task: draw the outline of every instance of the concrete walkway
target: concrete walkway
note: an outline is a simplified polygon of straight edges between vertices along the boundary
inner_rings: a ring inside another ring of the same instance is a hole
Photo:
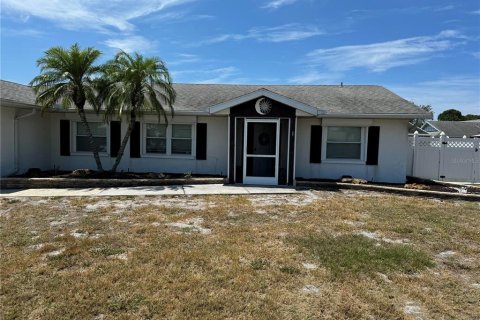
[[[8,189],[0,190],[0,197],[57,197],[80,196],[133,196],[148,195],[152,196],[173,195],[217,195],[215,194],[228,195],[257,194],[287,194],[300,192],[294,188],[278,187],[256,186],[233,185],[213,184],[206,184],[202,185],[182,185],[162,186],[140,187],[111,188],[57,189],[28,189],[22,190]]]

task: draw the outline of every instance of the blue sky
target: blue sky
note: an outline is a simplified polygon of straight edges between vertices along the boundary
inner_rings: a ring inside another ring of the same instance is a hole
[[[104,53],[103,60],[109,59],[120,49],[161,57],[166,63],[176,82],[195,83],[314,84],[381,84],[414,103],[432,105],[436,114],[448,108],[457,108],[463,112],[480,114],[480,3],[475,0],[451,1],[409,1],[259,0],[228,1],[214,0],[19,0],[1,0],[1,79],[27,84],[38,72],[35,62],[50,46],[69,46],[76,41],[83,46],[95,46]]]

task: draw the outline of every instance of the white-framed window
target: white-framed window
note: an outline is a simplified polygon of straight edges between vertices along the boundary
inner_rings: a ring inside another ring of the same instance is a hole
[[[167,150],[167,125],[162,124],[146,123],[146,153],[151,153],[166,154]]]
[[[193,156],[194,124],[174,124],[144,123],[144,146],[143,151],[145,155],[172,156],[176,157]]]
[[[347,160],[360,161],[364,161],[365,127],[353,126],[327,126],[325,132],[324,146],[325,144],[324,159],[326,160],[343,161]]]
[[[182,155],[192,155],[192,125],[184,124],[172,124],[171,137],[171,154]]]
[[[107,152],[107,124],[103,122],[89,122],[89,127],[99,152]],[[87,132],[86,128],[82,122],[76,122],[75,143],[75,152],[91,152],[90,141]]]

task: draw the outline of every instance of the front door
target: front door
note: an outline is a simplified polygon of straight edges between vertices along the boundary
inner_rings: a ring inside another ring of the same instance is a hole
[[[279,120],[275,119],[246,119],[245,123],[244,134],[245,139],[244,144],[244,150],[243,183],[249,184],[278,185],[278,165],[279,143],[279,128],[280,130]]]

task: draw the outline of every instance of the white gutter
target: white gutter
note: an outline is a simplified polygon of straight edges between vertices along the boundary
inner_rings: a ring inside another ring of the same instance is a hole
[[[181,111],[174,111],[174,115],[177,116],[208,116],[212,115],[209,112],[205,111],[185,111],[179,110]],[[77,109],[62,109],[58,110],[49,110],[46,112],[51,113],[77,113]],[[85,112],[89,114],[96,114],[98,113],[96,111],[89,109],[85,109]],[[156,113],[152,112],[145,112],[142,114],[147,115],[156,115]],[[101,110],[98,114],[104,114],[104,110]],[[171,116],[171,112],[166,112],[167,116]]]
[[[427,114],[397,114],[389,113],[381,114],[383,113],[369,114],[362,113],[360,114],[352,114],[354,113],[347,114],[341,113],[343,114],[327,113],[329,114],[322,113],[318,113],[316,117],[323,118],[375,118],[408,119],[431,119],[432,116],[431,113]]]
[[[19,168],[19,152],[18,131],[18,121],[21,119],[29,117],[36,114],[38,109],[34,108],[31,112],[28,113],[23,115],[17,116],[14,119],[14,170],[11,174],[15,174],[18,172]]]

